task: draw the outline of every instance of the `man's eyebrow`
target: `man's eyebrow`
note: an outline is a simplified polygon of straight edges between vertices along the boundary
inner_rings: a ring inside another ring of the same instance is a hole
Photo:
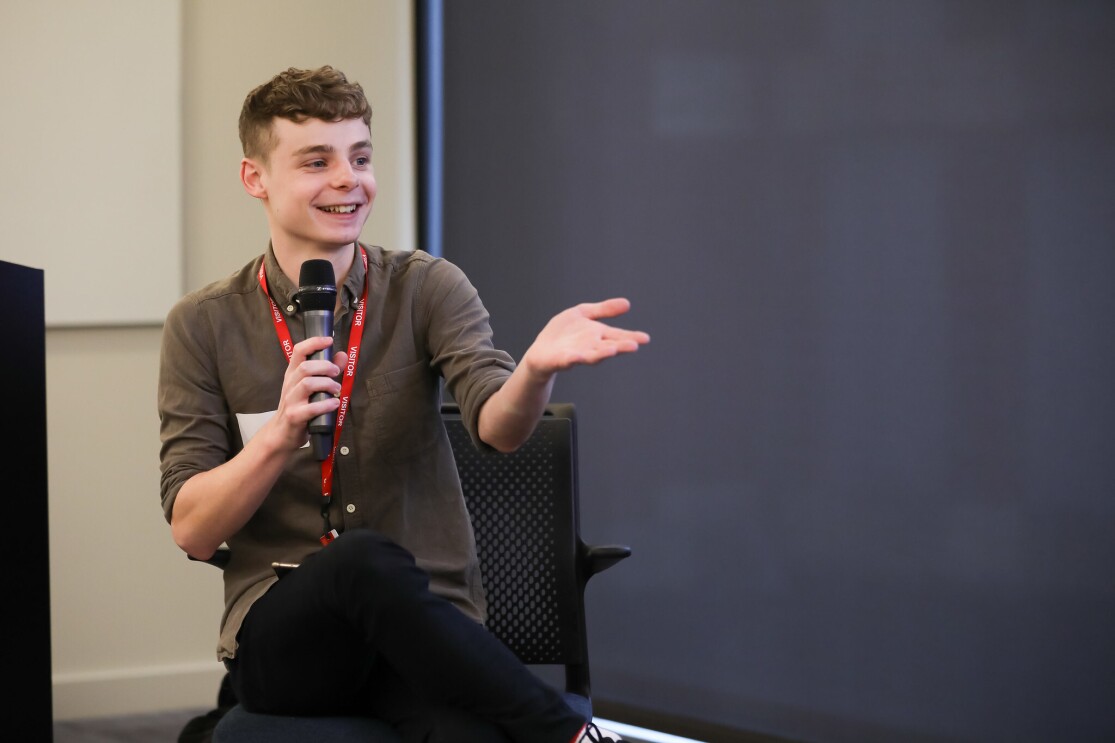
[[[292,154],[293,157],[301,157],[308,154],[332,154],[335,150],[331,145],[323,144],[317,144],[315,145],[310,145],[299,149]]]
[[[292,153],[292,157],[297,158],[310,154],[332,154],[336,151],[332,145],[326,144],[316,144],[301,148]],[[349,151],[353,152],[365,149],[372,150],[372,144],[370,140],[362,140],[351,145]]]

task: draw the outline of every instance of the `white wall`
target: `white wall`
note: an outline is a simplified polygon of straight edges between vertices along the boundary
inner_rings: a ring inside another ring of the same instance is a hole
[[[160,326],[143,324],[128,327],[52,328],[46,333],[53,689],[55,719],[213,706],[222,669],[214,657],[222,601],[219,572],[190,561],[173,544],[158,502],[158,422],[155,404]],[[372,123],[379,194],[364,240],[398,248],[416,247],[412,5],[410,0],[317,0],[314,4],[284,0],[159,0],[173,7],[181,45],[180,79],[166,81],[182,89],[181,137],[170,126],[165,144],[166,167],[182,169],[180,224],[172,217],[150,229],[152,240],[182,240],[182,292],[231,272],[267,247],[266,225],[259,204],[241,191],[237,176],[240,155],[236,124],[240,106],[249,89],[283,68],[333,64],[364,85],[375,110]],[[52,217],[61,237],[81,238],[88,225],[66,220],[68,199],[79,190],[85,199],[110,201],[120,185],[149,181],[161,166],[159,161],[135,162],[122,152],[117,170],[94,179],[73,171],[56,174],[68,188]],[[136,22],[131,11],[150,0],[50,0],[91,29]],[[73,119],[124,117],[117,100],[107,97]],[[43,209],[43,193],[16,193],[3,210]],[[31,88],[20,104],[30,115],[59,91]],[[97,61],[75,56],[64,61],[77,68]],[[126,56],[135,50],[120,47],[113,53]]]
[[[0,6],[0,88],[4,98],[0,129],[0,201],[4,259],[44,270],[46,326],[98,326],[161,322],[181,284],[181,39],[179,3],[130,0],[91,3],[78,0],[5,0]]]

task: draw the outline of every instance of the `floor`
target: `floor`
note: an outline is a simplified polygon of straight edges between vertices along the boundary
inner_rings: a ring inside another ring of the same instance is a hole
[[[61,721],[54,723],[54,743],[177,743],[179,733],[189,720],[208,711],[204,708],[163,713]],[[690,739],[666,735],[600,720],[601,725],[610,726],[618,732],[624,734],[630,743],[701,743]]]
[[[203,709],[195,709],[152,714],[59,721],[53,723],[54,743],[176,743],[180,731],[190,719],[207,711]]]

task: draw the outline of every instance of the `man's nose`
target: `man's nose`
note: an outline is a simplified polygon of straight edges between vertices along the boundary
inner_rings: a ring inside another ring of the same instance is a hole
[[[334,185],[339,188],[348,189],[355,187],[357,180],[355,171],[350,163],[346,161],[340,161],[334,171]]]

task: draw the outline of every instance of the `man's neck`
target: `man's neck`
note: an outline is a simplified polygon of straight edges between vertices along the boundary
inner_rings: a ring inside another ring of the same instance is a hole
[[[272,247],[280,268],[286,276],[296,287],[299,283],[302,264],[307,260],[316,259],[326,259],[332,263],[337,287],[343,285],[354,259],[355,251],[352,243],[335,248],[327,248],[319,246],[295,247],[289,247],[276,244],[273,240]]]

